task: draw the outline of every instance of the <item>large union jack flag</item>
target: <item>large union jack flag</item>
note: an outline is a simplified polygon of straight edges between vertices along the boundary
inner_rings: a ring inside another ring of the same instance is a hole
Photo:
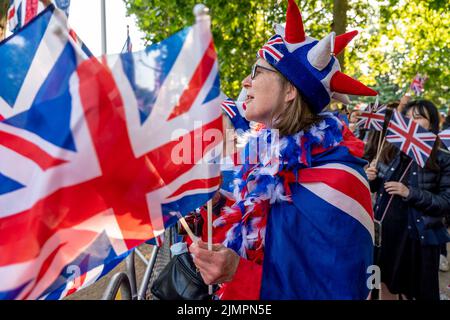
[[[426,162],[430,155],[437,136],[422,127],[412,120],[405,118],[398,110],[394,110],[391,120],[388,125],[388,131],[386,136],[386,140],[394,145],[417,162],[422,167],[424,167]]]
[[[51,6],[15,35],[0,44],[0,114],[3,119],[0,123],[0,234],[0,299],[29,299],[60,298],[92,282],[107,271],[109,266],[132,248],[160,234],[177,220],[177,213],[185,214],[206,202],[220,185],[220,165],[212,164],[220,154],[222,124],[217,60],[209,27],[209,20],[205,20],[139,53],[119,55],[110,69],[93,59],[82,61],[85,57],[69,37],[66,16]],[[82,279],[74,286],[68,286],[68,281],[78,274]]]
[[[357,122],[356,127],[360,127],[362,129],[373,130],[378,131],[382,131],[384,125],[387,108],[387,107],[388,106],[384,105],[377,110],[373,110],[371,107],[370,111],[362,111],[359,116],[359,121]]]

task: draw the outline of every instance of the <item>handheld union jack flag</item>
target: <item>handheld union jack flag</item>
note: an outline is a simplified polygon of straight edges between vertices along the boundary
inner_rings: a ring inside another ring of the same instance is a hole
[[[437,136],[422,127],[412,120],[406,118],[395,109],[387,130],[386,140],[396,146],[403,152],[409,156],[422,167],[424,167],[426,162],[430,155]]]
[[[178,213],[184,214],[204,204],[220,186],[220,166],[214,162],[220,156],[222,136],[218,66],[208,20],[204,20],[139,53],[120,55],[110,70],[95,59],[85,60],[78,47],[70,40],[66,15],[50,6],[24,28],[0,44],[0,113],[4,119],[0,123],[0,249],[0,299],[27,299],[60,298],[94,281],[107,272],[114,261],[119,261],[134,247],[160,234],[177,220]],[[80,281],[70,286],[72,275],[81,275]],[[207,129],[210,137],[202,139]],[[190,148],[192,144],[200,149]]]
[[[246,131],[250,129],[250,122],[247,120],[245,118],[242,114],[242,106],[240,109],[237,102],[230,98],[226,98],[221,104],[222,109],[227,115],[231,121],[233,125],[236,130],[239,129],[243,131]]]
[[[438,135],[440,139],[446,146],[450,151],[450,128],[439,133]]]
[[[362,111],[359,116],[360,120],[357,122],[356,127],[360,127],[362,129],[373,130],[378,131],[382,131],[385,120],[386,113],[387,109],[387,105],[382,105],[376,112],[371,107],[370,111]]]
[[[410,86],[410,90],[412,90],[417,96],[421,95],[424,90],[424,85],[428,77],[417,74],[414,78]]]

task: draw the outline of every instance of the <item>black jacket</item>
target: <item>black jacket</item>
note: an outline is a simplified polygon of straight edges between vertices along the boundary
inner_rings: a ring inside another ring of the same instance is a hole
[[[436,244],[448,241],[448,235],[443,224],[443,217],[450,214],[450,154],[447,150],[439,149],[437,157],[437,162],[440,168],[440,171],[433,171],[427,168],[421,168],[414,161],[402,182],[407,185],[410,191],[409,196],[402,199],[408,206],[409,224],[408,229],[424,244]],[[385,192],[383,186],[384,182],[391,181],[399,181],[396,179],[392,179],[393,174],[401,168],[405,168],[411,159],[399,152],[390,164],[386,165],[380,162],[378,164],[378,178],[371,182],[370,181],[371,191],[380,193]],[[380,210],[384,210],[382,203],[377,199],[375,205],[375,211]],[[396,210],[396,208],[391,208],[391,210]]]

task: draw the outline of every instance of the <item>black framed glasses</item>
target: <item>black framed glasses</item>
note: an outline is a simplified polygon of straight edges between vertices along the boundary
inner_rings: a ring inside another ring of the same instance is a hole
[[[256,64],[255,63],[252,67],[251,74],[251,79],[253,80],[255,78],[257,70],[257,68],[259,68],[269,71],[273,72],[277,72],[277,71],[260,65]]]

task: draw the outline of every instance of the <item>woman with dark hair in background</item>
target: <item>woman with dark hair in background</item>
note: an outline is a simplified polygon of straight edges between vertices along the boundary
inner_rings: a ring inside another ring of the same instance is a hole
[[[450,209],[450,155],[437,141],[425,167],[421,168],[407,156],[388,142],[381,152],[376,168],[372,165],[366,169],[372,191],[376,192],[376,198],[374,208],[375,218],[381,225],[378,229],[379,238],[382,242],[376,241],[375,260],[381,270],[381,299],[395,299],[394,294],[411,299],[439,300],[439,266],[440,246],[450,240],[446,229],[443,223],[443,217]],[[405,115],[433,133],[437,134],[439,130],[439,114],[434,104],[426,100],[410,101],[402,111]],[[377,140],[371,139],[373,144]]]

